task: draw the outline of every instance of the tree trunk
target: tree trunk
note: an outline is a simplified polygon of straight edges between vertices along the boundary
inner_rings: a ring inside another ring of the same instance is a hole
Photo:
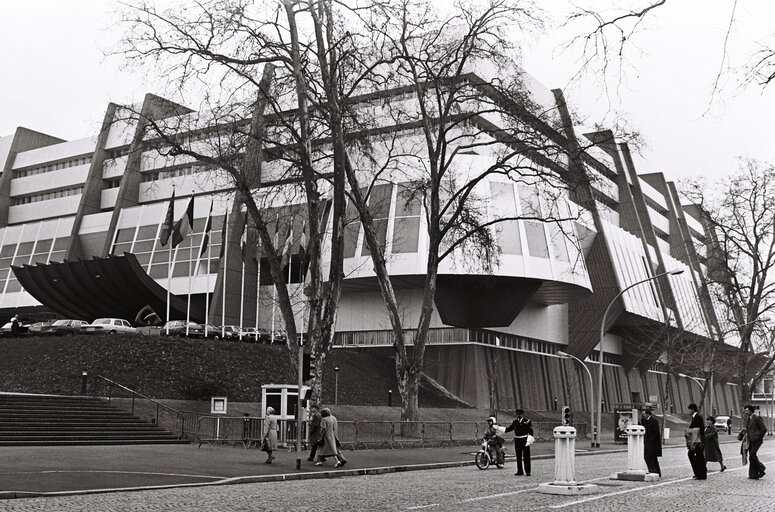
[[[402,370],[397,367],[397,378],[398,390],[401,397],[401,421],[419,421],[419,404],[418,400],[420,372],[416,371],[411,368]]]

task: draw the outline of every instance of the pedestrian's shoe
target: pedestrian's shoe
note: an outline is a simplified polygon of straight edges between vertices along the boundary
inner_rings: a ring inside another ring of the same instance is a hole
[[[275,458],[276,457],[270,457],[264,462],[267,464],[271,464],[272,462]]]
[[[307,458],[307,461],[312,462],[314,462],[314,458]]]
[[[530,473],[526,473],[526,476],[531,476],[531,474]]]
[[[523,474],[523,472],[519,471],[515,473],[515,476],[522,476]]]
[[[319,461],[320,462],[315,462],[314,465],[317,466],[321,466],[323,463]]]
[[[761,478],[765,476],[765,471],[762,471],[758,474],[758,478]]]
[[[727,467],[724,465],[723,464],[720,470],[720,472],[724,472]]]
[[[345,460],[343,461],[338,461],[335,465],[335,467],[342,467],[348,462]]]

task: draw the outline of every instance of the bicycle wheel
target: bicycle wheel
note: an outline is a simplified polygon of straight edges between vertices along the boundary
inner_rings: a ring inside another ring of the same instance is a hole
[[[480,451],[476,453],[475,460],[476,466],[481,470],[487,470],[490,465],[490,458],[484,451]]]

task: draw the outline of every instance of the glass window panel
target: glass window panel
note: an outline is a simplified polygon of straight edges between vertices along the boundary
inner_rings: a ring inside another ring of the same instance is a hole
[[[116,243],[127,242],[131,242],[134,238],[135,228],[130,228],[126,229],[119,229],[116,238]]]
[[[369,199],[369,210],[374,218],[377,219],[387,218],[389,213],[391,197],[392,195],[392,184],[387,184],[383,185],[377,185],[372,190]]]
[[[2,287],[3,287],[8,276],[11,271],[7,268],[3,269],[0,269],[0,291],[2,291]]]
[[[9,245],[4,245],[0,251],[0,257],[11,257],[14,255],[16,247],[16,243]]]
[[[420,217],[411,217],[407,218],[395,218],[394,227],[392,253],[413,253],[418,251],[418,246],[420,223]]]
[[[157,265],[152,265],[149,273],[150,277],[155,278],[153,279],[167,278],[167,264],[159,264]]]
[[[53,242],[50,238],[45,240],[39,240],[35,246],[35,253],[48,253],[50,250]]]
[[[360,228],[360,223],[353,223],[346,225],[345,229],[344,238],[344,258],[351,258],[355,256],[356,247],[358,239]]]
[[[519,228],[519,221],[513,220],[508,220],[496,224],[495,229],[498,242],[503,254],[507,254],[518,255],[522,254],[521,239]]]
[[[384,252],[385,243],[386,239],[387,227],[387,219],[380,219],[374,221],[374,225],[373,225],[378,243],[379,243],[382,250]],[[371,255],[368,245],[364,240],[362,251],[362,255]]]
[[[46,263],[48,258],[48,253],[43,253],[45,254],[37,254],[32,256],[31,263],[32,264],[38,263],[38,262],[42,263]]]
[[[14,259],[12,265],[16,266],[20,266],[24,264],[29,263],[30,255],[28,254],[24,254],[26,255],[17,255]]]
[[[12,258],[0,258],[0,269],[5,269],[10,268],[10,267],[12,263]]]
[[[219,270],[219,261],[221,261],[217,258],[213,258],[209,260],[210,264],[209,272],[212,274],[217,274]]]
[[[14,278],[13,278],[8,281],[8,284],[6,288],[6,293],[18,292],[22,290],[20,283]]]
[[[536,189],[521,185],[518,185],[518,191],[520,200],[521,214],[526,217],[537,217],[542,218],[540,204],[538,194]]]
[[[528,246],[529,255],[548,259],[549,255],[548,248],[544,231],[544,227],[542,223],[533,221],[526,221],[524,222]]]
[[[147,240],[156,238],[157,230],[157,226],[153,225],[154,226],[143,226],[138,229],[136,240]]]
[[[165,263],[169,263],[170,255],[170,251],[165,248],[161,250],[157,248],[157,249],[153,254],[153,258],[152,262],[155,264]]]
[[[151,257],[151,253],[145,253],[141,254],[136,254],[136,258],[141,266],[145,267],[149,262]]]
[[[34,242],[25,242],[20,244],[16,254],[18,256],[24,255],[29,256],[32,252],[32,250],[34,246]]]
[[[218,231],[220,237],[220,230],[222,229],[223,223],[225,216],[221,215],[219,216],[213,216],[212,219],[212,224],[211,229],[214,233],[214,231]],[[264,217],[265,222],[267,219],[267,217]],[[274,231],[270,230],[270,234]]]
[[[419,216],[421,209],[421,196],[418,191],[399,185],[397,193],[395,217],[415,216]]]
[[[173,257],[176,262],[180,262],[190,260],[192,251],[190,247],[184,247],[178,245],[177,253]]]
[[[56,251],[51,254],[49,261],[55,261],[60,262],[64,260],[66,255],[66,251]]]
[[[55,251],[68,249],[69,245],[69,238],[58,238],[54,243],[54,249]]]
[[[147,241],[139,242],[135,242],[133,249],[133,251],[135,254],[152,251],[154,246],[155,240],[149,240]]]
[[[182,261],[184,262],[179,262],[174,265],[173,272],[173,277],[185,277],[189,276],[189,269],[190,261]]]
[[[552,223],[550,229],[552,234],[551,239],[552,246],[555,256],[558,260],[568,262],[569,260],[569,252],[568,252],[566,235],[556,223]]]
[[[116,255],[120,256],[124,254],[124,252],[129,252],[131,249],[131,243],[120,243],[122,244],[117,244],[115,245],[113,250],[113,254]]]

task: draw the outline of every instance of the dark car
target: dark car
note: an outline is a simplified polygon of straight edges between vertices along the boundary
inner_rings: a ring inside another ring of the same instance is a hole
[[[238,326],[234,325],[226,325],[218,328],[222,334],[222,338],[227,340],[238,341],[240,337],[240,330]]]
[[[206,328],[203,336],[208,339],[223,339],[223,334],[221,328],[213,324],[206,324]]]
[[[183,320],[173,320],[165,323],[161,328],[161,335],[177,336],[193,338],[204,338],[205,325],[194,322],[187,322]]]
[[[61,319],[51,323],[51,333],[56,335],[77,334],[82,333],[82,328],[90,324],[84,320],[68,319]]]

